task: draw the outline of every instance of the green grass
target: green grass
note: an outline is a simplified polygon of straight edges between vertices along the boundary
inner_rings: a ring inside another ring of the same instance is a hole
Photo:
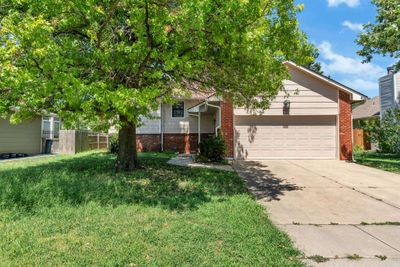
[[[233,172],[204,169],[192,169],[167,165],[170,154],[140,154],[141,168],[133,173],[114,173],[115,157],[102,153],[87,153],[82,155],[0,163],[0,261],[3,266],[192,266],[304,266],[297,258],[301,255],[293,247],[287,236],[272,225],[262,209],[248,193],[242,180]]]
[[[373,152],[359,152],[355,153],[355,159],[357,163],[371,167],[380,169],[391,172],[400,173],[400,155],[386,154],[379,153]]]

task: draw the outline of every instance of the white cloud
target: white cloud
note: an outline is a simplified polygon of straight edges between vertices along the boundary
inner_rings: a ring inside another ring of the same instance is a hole
[[[345,20],[347,21],[344,21],[342,25],[347,28],[353,31],[359,32],[357,31],[363,31],[363,25],[358,23],[353,23],[349,21]]]
[[[378,88],[378,84],[377,81],[370,81],[359,78],[358,78],[354,80],[343,80],[342,83],[356,90],[367,91],[372,91],[377,89]]]
[[[345,4],[350,7],[355,7],[359,5],[360,3],[360,1],[358,0],[328,0],[328,6],[331,7],[335,7],[340,5],[341,4]]]
[[[385,69],[377,65],[370,63],[362,64],[361,59],[348,57],[339,54],[334,51],[330,42],[324,41],[318,46],[321,57],[321,65],[323,70],[326,75],[329,75],[356,90],[363,91],[378,90],[378,79],[386,74]]]

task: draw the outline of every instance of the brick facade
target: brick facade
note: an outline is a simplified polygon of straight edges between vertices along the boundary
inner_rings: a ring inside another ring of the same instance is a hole
[[[176,152],[189,154],[197,152],[198,146],[198,134],[196,133],[194,134],[164,134],[164,151],[172,151]],[[136,142],[138,151],[141,152],[149,151],[156,152],[161,151],[161,134],[141,134],[137,136]],[[202,134],[201,137],[202,139],[210,137],[213,134]]]
[[[234,112],[232,103],[228,101],[224,100],[221,104],[221,128],[224,139],[227,145],[227,149],[226,156],[232,158],[234,157]]]
[[[340,153],[340,160],[352,160],[353,139],[352,128],[352,114],[351,101],[350,94],[340,91],[339,92],[339,131]]]
[[[161,135],[157,134],[138,134],[136,138],[136,144],[138,152],[142,152],[153,151],[151,152],[161,151]]]

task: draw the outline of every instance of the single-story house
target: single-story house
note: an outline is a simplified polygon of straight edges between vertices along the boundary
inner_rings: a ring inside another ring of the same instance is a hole
[[[52,116],[40,117],[24,121],[18,124],[11,124],[8,120],[0,118],[0,154],[21,154],[34,155],[43,153],[45,148],[45,141],[50,139],[57,142],[60,128],[60,119],[53,115]]]
[[[354,140],[354,145],[362,149],[367,150],[372,149],[372,145],[368,139],[368,133],[364,131],[363,127],[366,123],[374,121],[379,121],[381,112],[381,104],[380,95],[375,97],[367,100],[363,103],[357,106],[353,110],[353,118]]]
[[[380,96],[379,96],[374,97],[374,98],[366,100],[363,104],[356,106],[353,110],[353,128],[362,128],[362,126],[363,122],[373,120],[379,120],[380,118],[381,105],[380,102]]]
[[[291,76],[289,80],[284,81],[285,92],[280,92],[267,110],[258,114],[240,107],[235,107],[228,101],[211,94],[193,94],[192,97],[182,98],[175,104],[164,104],[153,114],[156,119],[145,119],[142,126],[137,129],[137,143],[138,149],[151,151],[162,150],[171,150],[186,153],[196,152],[198,141],[210,135],[215,135],[221,128],[227,147],[227,157],[246,160],[275,159],[332,159],[351,160],[353,144],[352,109],[352,103],[356,101],[362,101],[366,96],[350,88],[331,79],[291,62],[285,62]],[[288,99],[284,97],[287,93],[291,95]]]

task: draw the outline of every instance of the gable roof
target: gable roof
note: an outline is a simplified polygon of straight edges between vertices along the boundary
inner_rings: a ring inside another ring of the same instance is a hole
[[[285,61],[283,64],[287,66],[295,68],[315,78],[331,85],[332,85],[340,90],[344,91],[351,94],[352,96],[352,100],[355,101],[360,101],[368,99],[368,96],[365,95],[349,87],[330,78],[315,72],[309,69],[299,65],[291,61]]]
[[[380,115],[380,109],[381,107],[380,102],[380,98],[381,97],[377,96],[373,98],[368,100],[363,104],[355,108],[352,113],[353,113],[353,119],[364,119],[374,117],[379,117]]]

